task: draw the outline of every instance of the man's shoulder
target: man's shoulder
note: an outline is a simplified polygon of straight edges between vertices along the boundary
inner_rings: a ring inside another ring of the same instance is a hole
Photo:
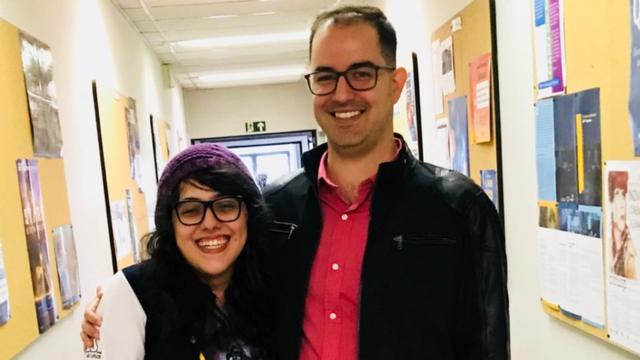
[[[472,208],[477,208],[483,211],[491,211],[493,205],[484,192],[473,180],[457,171],[422,162],[417,162],[412,180],[410,181],[415,185],[407,187],[407,191],[410,191],[416,194],[423,194],[426,198],[431,199],[428,203],[432,206],[436,206],[436,204],[441,204],[460,214],[468,214]]]
[[[307,177],[303,169],[299,169],[299,170],[292,172],[277,179],[267,185],[263,192],[264,197],[267,201],[287,194],[298,193],[302,191],[306,192],[308,188],[309,182]]]
[[[458,197],[470,195],[477,195],[483,193],[482,189],[471,179],[457,171],[445,168],[428,163],[422,162],[417,162],[416,170],[415,174],[421,184],[432,187],[437,192],[442,193],[450,197]]]

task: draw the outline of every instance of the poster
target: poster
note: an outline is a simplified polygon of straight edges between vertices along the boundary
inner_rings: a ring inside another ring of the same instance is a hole
[[[577,203],[578,199],[578,192],[576,154],[576,125],[574,107],[574,96],[561,96],[554,98],[554,126],[556,162],[556,197],[558,202],[570,202]]]
[[[450,122],[449,127],[449,152],[451,161],[452,169],[457,171],[469,177],[469,154],[468,133],[467,100],[466,96],[462,96],[448,101],[448,105]]]
[[[141,170],[141,163],[140,144],[138,124],[136,110],[136,103],[134,99],[130,98],[129,97],[127,106],[125,109],[125,114],[128,145],[128,150],[130,166],[130,177],[135,180],[139,188],[141,188],[142,181]]]
[[[442,55],[440,41],[437,40],[431,43],[432,72],[433,84],[433,99],[434,113],[439,114],[443,113],[444,109],[443,99],[442,80]]]
[[[538,223],[540,227],[551,229],[559,229],[558,216],[558,205],[555,201],[541,200],[538,201],[539,213],[539,219]]]
[[[48,244],[40,186],[39,174],[36,160],[20,159],[16,161],[17,166],[20,195],[22,204],[30,267],[38,326],[40,333],[45,331],[55,323],[57,318],[53,293],[53,286]]]
[[[540,222],[550,226],[538,227],[538,267],[540,278],[541,297],[547,302],[558,307],[566,314],[597,328],[603,328],[605,323],[604,282],[602,270],[602,242],[600,238],[569,231],[561,231],[553,228],[552,221],[540,218]],[[551,218],[554,208],[551,202],[540,203],[540,209],[548,209],[540,212]]]
[[[638,274],[640,263],[638,252],[640,248],[640,161],[609,161],[605,163],[604,188],[606,192],[605,246],[608,326],[611,340],[636,352],[640,352],[640,285],[640,278]]]
[[[434,142],[433,147],[430,147],[429,154],[433,163],[439,166],[451,169],[451,164],[449,144],[449,122],[448,118],[436,119],[435,127]]]
[[[72,225],[65,225],[53,229],[54,248],[55,252],[63,309],[69,309],[81,299],[78,261]]]
[[[112,201],[110,205],[113,235],[114,237],[114,242],[116,253],[116,259],[120,260],[131,254],[132,250],[131,243],[131,236],[126,209],[125,200],[119,200],[117,201]]]
[[[7,277],[6,273],[6,269],[4,261],[4,255],[2,246],[2,242],[0,240],[0,326],[4,325],[9,321],[10,317],[10,312],[9,293]]]
[[[470,78],[470,105],[471,111],[470,115],[472,130],[471,132],[474,143],[491,142],[491,54],[487,53],[477,58],[469,64]]]
[[[631,4],[630,8],[632,12],[630,17],[631,39],[631,58],[630,63],[631,67],[629,105],[629,116],[633,138],[634,156],[640,156],[640,0],[630,0]]]
[[[159,177],[170,157],[168,133],[169,129],[169,125],[164,121],[158,121],[155,117],[151,117],[151,121],[153,133],[153,139],[156,174],[156,182],[158,181]]]
[[[535,29],[534,34],[536,81],[538,92],[538,99],[560,94],[564,93],[565,87],[565,60],[564,37],[564,27],[563,0],[534,0],[534,8],[533,12]]]
[[[34,154],[41,157],[56,158],[62,157],[62,138],[56,99],[56,88],[53,80],[52,59],[51,51],[47,45],[24,33],[21,33],[21,45],[23,70],[25,78],[32,129]]]
[[[552,99],[545,99],[537,102],[535,106],[536,136],[536,159],[538,186],[538,199],[543,200],[556,201],[556,166],[555,153],[554,114],[554,104]]]
[[[135,210],[134,212],[132,193],[130,189],[125,189],[125,194],[127,211],[128,225],[129,234],[131,241],[131,247],[133,255],[134,262],[138,263],[142,261],[140,245],[138,239],[136,221]]]
[[[577,160],[578,190],[578,202],[584,205],[601,206],[601,178],[602,174],[601,165],[601,131],[600,108],[600,92],[598,88],[578,92],[575,95],[575,111],[576,127],[577,149],[576,148]]]
[[[414,77],[415,69],[409,73],[405,83],[406,105],[406,118],[409,136],[406,142],[414,157],[420,159],[419,146],[418,117],[417,111],[415,81]]]
[[[497,171],[494,169],[487,169],[483,170],[480,170],[481,180],[481,187],[487,195],[491,200],[496,208],[499,209],[499,193],[498,186]]]
[[[441,81],[442,91],[445,96],[451,94],[456,91],[454,68],[454,58],[452,37],[448,37],[441,42]]]

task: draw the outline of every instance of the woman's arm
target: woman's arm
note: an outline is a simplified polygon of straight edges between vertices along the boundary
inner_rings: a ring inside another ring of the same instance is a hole
[[[113,360],[118,359],[144,359],[144,353],[146,316],[134,292],[122,272],[117,272],[103,287],[103,294],[96,312],[103,318],[100,330],[100,339],[96,340],[93,347],[85,349],[85,359]]]

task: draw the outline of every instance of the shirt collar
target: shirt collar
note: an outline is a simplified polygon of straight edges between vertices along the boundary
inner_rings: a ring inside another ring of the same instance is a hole
[[[320,160],[320,166],[319,164],[317,183],[319,187],[325,184],[329,186],[335,188],[339,187],[329,178],[327,166],[328,154],[328,149],[323,154]],[[399,138],[395,137],[394,139],[395,151],[392,162],[393,161],[397,160],[403,147],[403,143]],[[375,178],[377,174],[374,173],[369,177],[362,182],[359,186],[368,181],[375,184]]]

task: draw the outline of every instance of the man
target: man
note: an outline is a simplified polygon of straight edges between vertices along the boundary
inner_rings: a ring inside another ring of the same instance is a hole
[[[379,9],[370,7],[343,7],[320,14],[313,23],[310,43],[310,74],[305,76],[312,94],[316,120],[327,136],[329,142],[303,155],[304,171],[268,188],[264,195],[274,214],[271,242],[276,345],[280,359],[507,359],[509,354],[508,303],[506,285],[506,259],[500,222],[492,204],[480,188],[460,174],[416,161],[399,135],[394,137],[392,123],[393,105],[398,99],[407,76],[406,71],[395,64],[396,38],[394,29]]]

